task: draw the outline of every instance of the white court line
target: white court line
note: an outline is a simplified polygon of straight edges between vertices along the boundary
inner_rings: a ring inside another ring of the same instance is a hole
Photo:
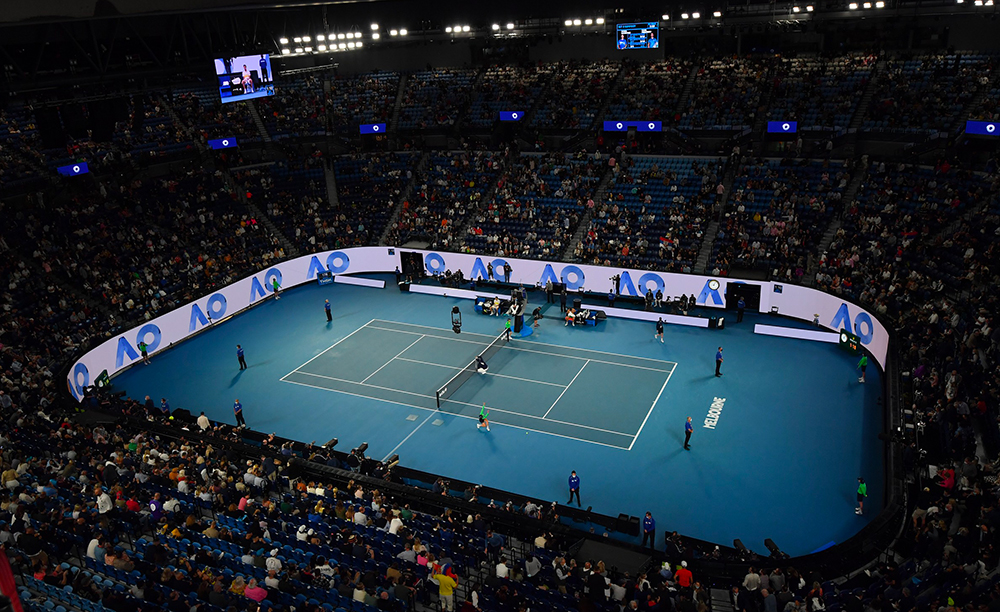
[[[662,363],[667,363],[676,365],[676,362],[651,358],[621,354],[593,349],[554,344],[530,340],[530,343],[536,345],[550,346],[559,348],[586,351],[631,359],[637,359]],[[445,329],[422,325],[393,321],[377,319],[372,319],[377,322],[420,327],[427,329],[433,329],[437,331],[449,331]],[[461,332],[470,335],[481,336],[485,337],[494,338],[496,337],[472,332]],[[403,331],[401,330],[389,330],[392,331]]]
[[[323,375],[306,372],[296,372],[300,374],[352,384],[405,394],[423,398],[436,400],[435,396],[426,395],[394,388],[386,387],[365,383],[364,384],[344,379]],[[564,424],[571,426],[623,436],[629,437],[633,437],[633,434],[605,429],[574,423],[561,421],[553,419],[544,419],[548,422]],[[491,408],[489,410],[539,420],[543,420],[543,417],[539,417],[532,415],[496,408]],[[480,404],[475,404],[448,399],[445,402],[468,406],[475,408],[480,408]]]
[[[349,338],[359,331],[365,328],[377,319],[371,319],[369,322],[355,330],[346,336],[304,363],[300,365],[280,379],[278,379],[283,381],[285,377],[297,371],[336,346]]]
[[[385,363],[375,371],[360,382],[363,384],[369,379],[380,371],[398,357],[404,353],[410,348],[424,338],[426,336],[422,335],[420,337],[401,351],[391,359]]]
[[[546,412],[542,417],[544,420],[564,394],[582,372],[590,361],[591,360],[587,360],[580,369],[563,391],[557,398]]]
[[[563,388],[569,387],[567,385],[562,385],[545,381],[540,381],[507,375],[491,373],[487,371],[485,375],[512,379],[527,382],[541,384]],[[466,368],[445,365],[406,358],[397,357],[396,361],[404,361],[454,370],[463,370]]]
[[[449,413],[441,413],[434,409],[401,402],[338,390],[300,382],[282,379],[283,382],[346,395],[376,401],[394,404],[431,412],[433,414],[439,414],[471,420],[478,421],[478,417]],[[581,442],[603,446],[622,451],[628,450],[623,447],[561,434],[524,427],[511,425],[493,420],[492,424],[524,431],[528,431]]]
[[[435,412],[431,412],[424,421],[413,430],[395,447],[383,458],[383,462],[393,455],[407,440],[428,422],[431,418],[435,416]]]
[[[674,371],[675,370],[671,370],[658,393],[647,414],[635,435],[627,450],[631,450],[635,442],[639,436],[656,404],[659,400]]]
[[[502,349],[533,353],[556,357],[586,361],[636,369],[667,373],[668,370],[595,359],[589,359],[582,357],[572,355],[568,355],[506,345]],[[380,327],[373,325],[368,328],[405,334],[418,335],[450,342],[457,342],[473,344],[480,346],[488,346],[489,343],[461,339],[442,336],[436,336],[394,329]],[[583,351],[590,349],[574,349],[574,347],[561,347]],[[664,363],[669,363],[675,366],[675,362],[661,362]]]

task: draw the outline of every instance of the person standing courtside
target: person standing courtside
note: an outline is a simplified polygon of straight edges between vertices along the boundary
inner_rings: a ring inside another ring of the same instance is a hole
[[[690,450],[690,446],[689,442],[693,432],[692,417],[688,416],[686,420],[685,425],[685,433],[684,450]]]
[[[327,319],[328,322],[332,322],[332,306],[327,298],[325,301],[324,307]]]
[[[150,361],[148,355],[148,345],[144,341],[140,340],[136,347],[140,350],[142,359],[145,365],[149,365]]]
[[[641,546],[645,546],[648,540],[651,549],[655,547],[655,521],[652,516],[651,512],[647,511],[643,520],[643,537]]]
[[[578,507],[581,507],[580,494],[579,496],[580,483],[580,479],[574,469],[568,479],[569,491],[570,495],[567,505],[571,504],[575,495],[577,501]]]
[[[505,278],[505,282],[509,283],[512,271],[511,265],[505,262],[503,268]]]
[[[493,267],[492,263],[488,263],[487,266],[487,270],[488,280],[492,281],[494,277],[493,272]]]
[[[737,323],[741,322],[743,321],[744,313],[746,305],[744,297],[740,297],[737,304],[737,310],[738,308],[737,317]]]
[[[244,351],[239,343],[237,346],[237,355],[240,366],[240,370],[248,369],[247,366],[244,355]]]
[[[715,377],[721,377],[722,375],[721,371],[720,371],[723,360],[723,347],[719,346],[716,355],[716,362]]]
[[[565,286],[564,286],[560,294],[560,304],[561,312],[566,312],[566,308],[567,294]]]
[[[235,401],[233,408],[236,421],[238,427],[246,428],[246,423],[243,414],[243,408],[238,398]]]
[[[553,289],[552,280],[547,280],[545,286],[545,291],[547,299],[547,303],[554,303],[553,294]]]

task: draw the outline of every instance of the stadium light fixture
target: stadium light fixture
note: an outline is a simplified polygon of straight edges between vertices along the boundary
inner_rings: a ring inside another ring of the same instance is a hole
[[[316,37],[317,41],[325,41],[326,38],[324,34],[318,34]]]
[[[795,13],[799,13],[800,11],[800,7],[796,6],[793,6],[792,8],[792,12]]]
[[[362,48],[363,44],[363,42],[361,41],[359,41],[355,43],[355,47],[359,49]]]
[[[961,4],[965,1],[963,0],[956,0],[956,4]]]
[[[306,46],[304,49],[306,53],[311,53],[313,50],[314,49],[310,46]]]
[[[323,52],[327,50],[327,46],[324,44],[319,44],[317,48],[319,50],[317,51]]]
[[[695,12],[693,13],[692,14],[692,18],[695,19],[700,19],[701,16],[699,12]]]
[[[281,50],[281,54],[283,55],[287,55],[291,53],[290,49],[286,48],[282,48]]]
[[[512,30],[515,28],[515,24],[512,22],[508,22],[506,25],[506,29],[508,30]]]
[[[685,20],[689,18],[689,14],[687,13],[682,13],[681,16],[682,19]]]
[[[380,39],[380,34],[377,32],[376,32],[372,34],[372,38],[373,40],[377,40]]]
[[[287,45],[289,41],[287,38],[283,37],[282,36],[279,40],[280,44],[285,45]]]
[[[341,33],[337,35],[338,40],[343,40],[346,38],[345,35],[346,34]]]
[[[466,25],[462,27],[462,31],[468,33],[466,32],[470,32],[471,29],[470,26]]]
[[[347,47],[346,43],[339,43],[338,46],[338,48],[342,49],[346,49]]]
[[[448,33],[452,33],[452,28],[451,26],[447,26],[445,29],[445,32]]]
[[[376,31],[379,30],[379,24],[375,23],[370,24],[370,28],[372,31]]]
[[[495,23],[493,25],[492,23],[491,29],[494,31],[498,31],[502,28],[501,27],[499,24]]]
[[[807,5],[806,7],[806,11],[811,13],[812,12],[814,11],[814,7],[811,5]]]
[[[406,36],[408,35],[408,31],[406,28],[402,28],[401,30],[400,28],[400,35],[402,36]]]
[[[713,13],[713,17],[717,18],[721,18],[722,16],[722,15],[721,11],[714,11]]]
[[[885,3],[881,0],[880,0],[875,3],[875,8],[877,9],[881,9],[885,7]]]
[[[300,37],[296,37],[293,39],[295,43],[300,43],[302,42],[302,38]]]
[[[304,52],[302,47],[297,47],[294,50],[296,54]]]
[[[872,3],[870,2],[866,2],[862,5],[864,9],[871,9],[872,7]]]
[[[592,25],[593,23],[593,19],[588,19],[585,19],[584,24],[588,26]]]
[[[857,10],[858,8],[858,4],[853,2],[848,5],[849,10]]]
[[[583,22],[579,19],[574,19],[573,21],[573,25],[576,26],[580,26],[582,23]]]
[[[354,49],[356,45],[355,44],[354,42],[349,42],[348,41],[347,46],[350,49]]]
[[[605,23],[605,19],[602,17],[600,17],[596,19],[596,23],[599,25],[603,25]],[[669,16],[667,16],[667,18],[668,20]]]
[[[391,29],[390,32],[390,36],[397,36],[398,34],[398,30],[394,29]]]
[[[975,0],[974,4],[976,5],[974,6],[983,6],[983,0]]]
[[[567,19],[567,20],[564,21],[564,25],[568,27],[571,26],[572,26],[572,20]]]
[[[993,6],[994,4],[993,0],[986,0],[985,5],[988,6]]]
[[[307,43],[312,41],[310,36],[303,36],[302,39],[302,41]]]

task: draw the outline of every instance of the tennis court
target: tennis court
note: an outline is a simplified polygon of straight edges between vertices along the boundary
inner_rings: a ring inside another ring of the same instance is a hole
[[[491,425],[513,427],[621,449],[630,450],[661,396],[675,368],[674,362],[554,345],[514,336],[510,343],[504,343],[488,361],[489,372],[475,375],[459,386],[449,385],[448,396],[437,409],[436,392],[464,369],[497,338],[493,336],[465,332],[459,335],[448,329],[374,319],[281,378],[283,382],[317,388],[476,420],[483,402],[489,407]],[[445,420],[428,414],[419,425],[445,426]],[[401,411],[400,419],[417,420],[407,411]]]

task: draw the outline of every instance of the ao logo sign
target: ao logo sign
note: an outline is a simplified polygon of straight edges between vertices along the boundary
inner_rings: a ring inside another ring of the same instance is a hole
[[[193,332],[200,326],[208,325],[211,320],[220,320],[225,316],[227,305],[227,300],[223,294],[218,293],[209,297],[206,310],[207,314],[201,310],[197,303],[192,304],[189,327],[189,332]]]
[[[161,343],[162,336],[160,328],[156,324],[148,323],[139,329],[135,337],[133,342],[129,342],[124,335],[119,338],[116,354],[116,361],[115,370],[120,369],[125,362],[126,356],[130,362],[141,358],[136,347],[141,341],[147,343],[147,350],[150,354],[155,351]],[[76,374],[74,371],[74,380],[76,380]]]
[[[89,371],[85,364],[81,362],[75,365],[71,373],[71,382],[69,382],[69,391],[78,401],[82,401],[84,394],[84,389],[89,385],[90,381]]]
[[[566,265],[562,267],[557,275],[551,264],[546,264],[537,283],[543,285],[550,281],[554,283],[565,282],[568,290],[577,290],[584,286],[586,278],[582,269],[574,265]],[[491,264],[494,271],[494,277],[501,276],[504,265],[508,263],[505,259],[497,258],[484,263],[482,259],[477,257],[468,278],[473,279],[489,279],[487,264]],[[450,268],[441,254],[432,252],[425,255],[425,267],[430,274],[442,274]]]
[[[350,260],[347,254],[340,251],[336,251],[331,253],[327,256],[325,269],[317,256],[311,257],[306,275],[307,280],[316,279],[318,272],[328,271],[334,274],[340,274],[346,272],[350,266]]]
[[[865,312],[859,312],[853,320],[853,326],[847,303],[842,303],[831,321],[830,326],[833,329],[845,329],[852,330],[859,338],[863,344],[869,344],[873,339],[875,327],[869,314]]]

